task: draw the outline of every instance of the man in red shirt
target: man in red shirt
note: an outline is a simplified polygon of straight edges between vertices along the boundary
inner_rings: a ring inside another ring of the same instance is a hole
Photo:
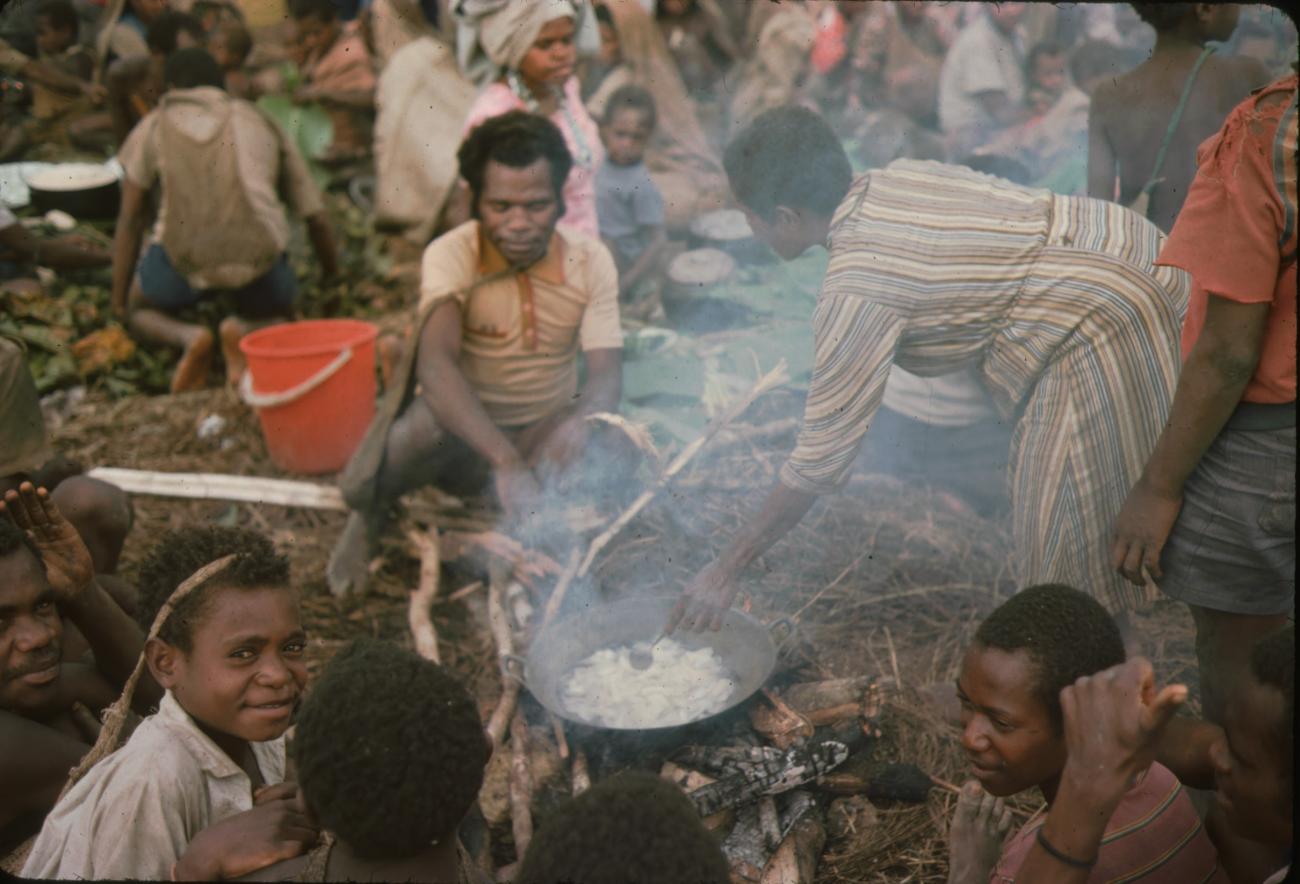
[[[1189,604],[1195,620],[1204,713],[1208,719],[1222,724],[1224,704],[1248,682],[1248,653],[1255,640],[1283,625],[1294,609],[1296,412],[1297,76],[1293,74],[1253,94],[1232,112],[1221,130],[1198,148],[1198,173],[1158,262],[1188,270],[1194,283],[1183,330],[1183,367],[1166,427],[1116,523],[1111,562],[1132,582],[1143,583],[1145,569],[1168,594]]]

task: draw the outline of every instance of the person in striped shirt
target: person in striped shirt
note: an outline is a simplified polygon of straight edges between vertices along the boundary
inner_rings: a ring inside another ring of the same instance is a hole
[[[1155,734],[1187,695],[1185,686],[1172,686],[1156,693],[1149,663],[1138,657],[1126,664],[1124,646],[1115,622],[1097,602],[1078,590],[1062,585],[1043,585],[1025,589],[994,610],[982,623],[964,657],[956,688],[961,705],[962,746],[970,759],[974,779],[963,785],[949,833],[950,861],[949,884],[985,884],[1142,881],[1151,884],[1226,884],[1228,877],[1186,791],[1171,771],[1154,760],[1154,745],[1135,741],[1143,750],[1129,756],[1106,744],[1106,764],[1096,765],[1096,747],[1081,738],[1091,721],[1108,737],[1115,715],[1129,711],[1123,695],[1094,697],[1096,683],[1106,687],[1122,673],[1150,703],[1142,727]],[[1007,839],[1011,816],[1002,799],[1036,787],[1047,803]],[[1085,693],[1089,717],[1079,716],[1077,701]]]
[[[1150,587],[1133,587],[1110,567],[1108,543],[1112,521],[1156,440],[1176,382],[1179,329],[1190,283],[1184,271],[1155,264],[1164,237],[1151,222],[1116,204],[1024,187],[959,166],[901,159],[853,180],[844,151],[828,125],[811,110],[785,106],[760,116],[728,146],[725,163],[731,185],[756,235],[788,261],[815,244],[827,243],[830,259],[813,317],[815,365],[798,442],[761,509],[719,557],[690,580],[668,626],[717,629],[734,596],[739,571],[793,528],[820,495],[842,486],[879,406],[892,365],[926,377],[972,368],[1002,417],[1014,422],[1009,467],[1017,576],[1020,586],[1053,581],[1082,587],[1117,614],[1147,602]]]

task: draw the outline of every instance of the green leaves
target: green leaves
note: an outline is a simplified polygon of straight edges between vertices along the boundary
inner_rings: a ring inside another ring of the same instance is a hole
[[[275,120],[296,145],[306,161],[313,176],[322,188],[329,182],[328,174],[316,162],[330,147],[334,136],[331,118],[323,108],[316,104],[297,105],[286,95],[267,95],[257,100],[258,107]]]

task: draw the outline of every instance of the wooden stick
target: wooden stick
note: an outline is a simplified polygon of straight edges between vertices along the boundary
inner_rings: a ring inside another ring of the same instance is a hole
[[[513,653],[513,640],[504,605],[504,586],[509,576],[502,566],[494,566],[489,569],[488,601],[487,606],[489,627],[498,651],[498,661],[503,661],[505,655]],[[485,728],[496,748],[501,745],[515,709],[520,691],[520,685],[516,680],[503,675],[501,696]]]
[[[677,455],[654,484],[637,498],[609,527],[591,542],[576,576],[581,577],[586,575],[599,552],[609,543],[645,508],[718,432],[744,413],[761,395],[788,382],[787,363],[782,358],[773,369],[761,378],[743,395],[705,429],[704,433],[689,444]]]
[[[548,717],[551,724],[556,741],[559,755],[562,760],[567,760],[570,756],[570,748],[567,741],[562,720],[553,713],[548,711]]]
[[[578,549],[574,548],[571,552],[568,560],[544,609],[539,631],[547,626],[558,612],[570,586],[576,575],[580,561]]]
[[[455,591],[448,596],[446,601],[451,602],[457,602],[482,589],[483,585],[482,581],[475,581]]]
[[[522,861],[533,833],[531,810],[531,799],[533,788],[532,778],[528,763],[528,751],[529,739],[528,728],[521,711],[515,711],[510,726],[511,749],[512,753],[509,788],[512,830],[517,860]]]
[[[106,467],[98,467],[88,471],[86,475],[118,486],[129,493],[193,499],[214,499],[342,511],[348,509],[337,487],[301,481],[208,473],[167,472]]]
[[[572,755],[571,778],[572,796],[576,797],[586,791],[591,785],[587,756],[581,748]]]
[[[891,668],[893,672],[896,688],[901,689],[903,685],[902,681],[895,648],[891,633],[887,625],[883,629],[890,656]]]
[[[436,629],[432,619],[431,608],[438,591],[441,565],[437,527],[432,527],[426,532],[408,526],[405,535],[418,551],[420,562],[420,573],[418,587],[410,596],[408,611],[408,623],[413,636],[416,652],[422,657],[437,663],[441,663]]]

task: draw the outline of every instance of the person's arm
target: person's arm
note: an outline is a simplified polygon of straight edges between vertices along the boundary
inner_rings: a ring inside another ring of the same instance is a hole
[[[120,144],[126,140],[136,120],[136,115],[132,105],[132,95],[143,81],[148,69],[149,60],[147,56],[122,58],[114,61],[108,67],[105,80],[107,96],[107,106],[110,116],[114,140]]]
[[[47,579],[59,600],[60,612],[82,632],[93,652],[96,668],[114,685],[123,686],[133,670],[143,648],[144,636],[138,625],[118,606],[96,580],[90,554],[76,529],[61,513],[45,489],[37,489],[29,482],[23,482],[17,491],[8,491],[0,503],[0,511],[9,515],[17,526],[28,534],[40,552]],[[147,672],[138,684],[132,704],[139,711],[146,711],[161,699],[162,692]]]
[[[1224,733],[1222,728],[1208,721],[1183,717],[1174,717],[1169,724],[1156,750],[1156,760],[1171,771],[1187,787],[1208,790],[1215,790],[1214,764],[1211,754],[1212,747],[1223,738]]]
[[[642,279],[656,267],[667,244],[667,235],[663,225],[645,225],[643,230],[649,237],[645,248],[622,277],[621,286],[624,292],[630,292],[640,283]]]
[[[1108,822],[1126,793],[1151,764],[1166,724],[1188,695],[1185,685],[1168,685],[1157,694],[1149,661],[1136,658],[1098,674],[1081,678],[1060,692],[1068,756],[1058,789],[1040,833],[1015,876],[1016,884],[1086,884],[1097,858]]]
[[[327,212],[320,211],[305,219],[307,229],[312,248],[321,266],[322,278],[328,280],[335,278],[339,274],[338,252]]]
[[[216,822],[196,834],[172,869],[172,880],[184,881],[227,880],[244,876],[278,862],[298,856],[317,841],[319,828],[309,815],[296,783],[283,783],[266,786],[254,793],[254,808]]]
[[[47,813],[54,805],[71,768],[75,767],[90,747],[85,743],[54,729],[0,709],[0,828],[8,825],[20,817],[33,813]]]
[[[790,487],[778,481],[767,496],[758,513],[750,519],[717,559],[694,576],[670,615],[667,627],[670,632],[680,627],[689,630],[718,629],[738,590],[736,578],[747,565],[785,536],[803,517],[817,499],[817,495]]]
[[[85,95],[89,97],[102,96],[102,91],[97,89],[90,83],[37,59],[30,59],[19,72],[21,77],[66,95]]]
[[[1116,200],[1116,165],[1114,152],[1107,132],[1104,108],[1109,99],[1104,86],[1097,90],[1090,104],[1088,126],[1087,193],[1089,197],[1110,201]]]
[[[1210,294],[1204,327],[1182,368],[1169,417],[1138,483],[1132,488],[1118,517],[1111,552],[1112,565],[1134,584],[1144,586],[1143,566],[1156,580],[1163,576],[1158,561],[1181,506],[1184,483],[1237,406],[1258,364],[1271,303],[1240,303]]]
[[[462,331],[460,307],[454,299],[449,298],[435,308],[420,333],[416,361],[416,373],[422,389],[422,395],[439,425],[463,441],[488,462],[493,471],[499,495],[508,514],[513,514],[524,500],[541,492],[517,449],[492,421],[459,367]]]
[[[64,236],[48,240],[37,237],[20,224],[14,224],[0,230],[0,245],[6,251],[14,253],[22,260],[57,269],[78,269],[100,267],[110,264],[110,255],[102,248],[81,237],[75,236]]]
[[[562,465],[573,463],[585,449],[589,433],[586,418],[593,413],[616,411],[621,395],[622,367],[622,348],[604,348],[585,351],[587,378],[574,403],[556,412],[519,440],[519,450],[530,470],[545,461]],[[536,439],[537,445],[529,444]]]
[[[127,309],[127,298],[139,255],[145,231],[146,219],[145,214],[146,190],[127,178],[123,178],[120,210],[114,234],[111,303],[114,314],[120,317],[125,316]]]

